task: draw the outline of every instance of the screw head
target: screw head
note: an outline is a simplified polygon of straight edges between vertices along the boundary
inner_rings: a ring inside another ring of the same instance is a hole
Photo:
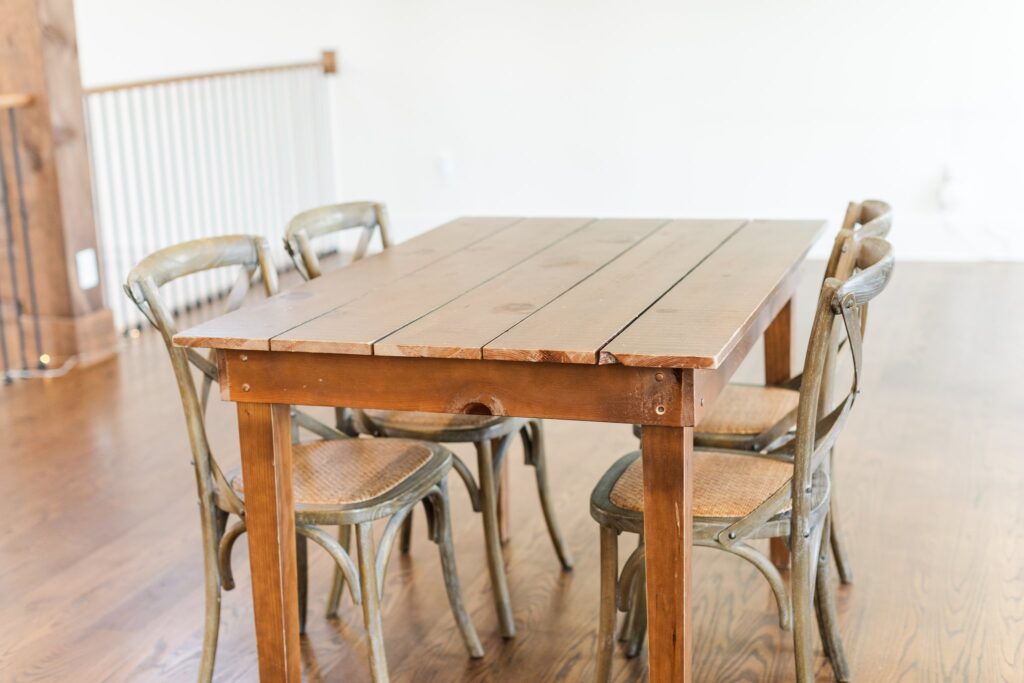
[[[656,414],[660,415],[664,415],[666,413],[666,409],[664,405],[658,405],[655,409]]]
[[[240,356],[240,360],[243,362],[247,361],[248,359],[248,358],[247,354],[243,354]]]
[[[251,388],[251,386],[247,383],[242,385],[242,388],[243,392],[249,392]]]
[[[655,374],[655,380],[661,382],[659,381],[663,381],[665,375],[661,372],[659,372]]]

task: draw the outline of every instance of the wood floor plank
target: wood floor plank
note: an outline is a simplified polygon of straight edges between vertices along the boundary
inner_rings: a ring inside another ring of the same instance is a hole
[[[793,275],[824,226],[822,221],[753,221],[742,228],[627,328],[602,349],[599,362],[658,367],[716,368],[723,361],[761,313],[783,294],[779,288]]]
[[[611,261],[643,240],[667,221],[652,219],[605,219],[593,222],[474,289],[374,344],[374,355],[480,359],[486,344],[593,274]]]
[[[283,292],[277,296],[184,330],[175,336],[175,343],[184,346],[268,350],[271,338],[364,295],[375,288],[397,280],[515,224],[519,218],[458,218],[457,219],[396,246]]]
[[[592,219],[575,218],[553,219],[538,218],[520,221],[513,229],[505,230],[458,250],[449,250],[449,254],[426,268],[368,292],[363,296],[273,338],[270,345],[271,350],[370,355],[376,342],[495,277],[591,222]]]
[[[721,244],[746,221],[739,220],[676,220],[664,225],[594,274],[485,346],[482,353],[485,359],[597,364],[599,350]]]

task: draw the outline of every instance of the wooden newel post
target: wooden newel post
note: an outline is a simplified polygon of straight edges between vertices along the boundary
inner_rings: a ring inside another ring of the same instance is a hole
[[[74,355],[83,363],[95,362],[115,352],[116,338],[112,315],[104,305],[98,255],[77,48],[73,0],[0,0],[0,95],[24,95],[29,102],[0,111],[0,147],[4,184],[0,200],[10,207],[9,216],[0,216],[0,311],[12,369],[22,368],[22,351],[31,369],[41,364],[57,365]]]

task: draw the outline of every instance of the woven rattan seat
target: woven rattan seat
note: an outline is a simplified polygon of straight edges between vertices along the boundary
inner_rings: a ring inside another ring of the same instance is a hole
[[[428,462],[434,453],[430,446],[421,442],[401,439],[357,439],[353,438],[302,443],[293,446],[293,480],[295,503],[301,505],[346,505],[363,502],[387,493],[414,474]],[[244,494],[244,486],[240,473],[231,478],[231,486],[240,494]]]
[[[737,384],[730,384],[725,387],[708,414],[697,427],[698,431],[710,433],[756,435],[768,430],[796,409],[799,399],[799,391],[778,387]]]
[[[472,431],[479,430],[501,421],[505,418],[488,415],[456,414],[378,410],[362,410],[362,414],[374,424],[386,431],[433,432]]]
[[[693,517],[736,518],[746,516],[793,476],[793,467],[788,463],[772,459],[712,451],[696,450],[693,459]],[[612,503],[620,508],[637,512],[643,512],[643,479],[642,460],[637,458],[625,470],[613,487],[609,497]]]

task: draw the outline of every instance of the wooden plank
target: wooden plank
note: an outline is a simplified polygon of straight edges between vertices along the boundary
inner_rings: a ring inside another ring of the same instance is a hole
[[[693,424],[700,424],[704,417],[714,407],[714,402],[747,357],[751,350],[767,331],[771,324],[781,313],[791,300],[793,292],[798,285],[800,273],[798,269],[790,273],[776,289],[777,293],[766,306],[762,307],[755,319],[747,326],[742,336],[729,353],[715,368],[696,369],[692,370],[694,400]]]
[[[460,218],[379,253],[356,262],[259,303],[208,321],[177,334],[174,339],[176,344],[183,346],[230,349],[266,350],[270,348],[270,339],[363,295],[372,289],[401,278],[444,258],[454,251],[467,247],[515,224],[519,218]]]
[[[766,307],[772,306],[780,295],[787,296],[781,287],[798,267],[824,226],[824,221],[754,221],[741,229],[602,350],[599,362],[657,367],[714,368],[721,364]]]
[[[539,218],[523,220],[510,229],[501,231],[466,248],[450,252],[446,257],[406,277],[392,282],[304,324],[274,337],[270,344],[271,350],[370,355],[374,343],[484,283],[591,222],[591,219],[553,219]]]
[[[745,222],[740,220],[677,220],[664,225],[590,277],[485,346],[482,355],[488,359],[597,364],[599,350],[637,318],[640,314],[719,246]]]
[[[579,283],[649,235],[667,221],[648,219],[611,219],[595,221],[499,275],[373,345],[374,355],[437,357],[480,359],[485,345]]]
[[[691,462],[693,450],[693,428],[658,427],[645,425],[641,437],[644,491],[644,525],[650,681],[654,683],[692,682],[693,650],[691,587],[691,558],[693,543]]]
[[[610,365],[606,366],[476,360],[388,357],[340,354],[293,353],[226,350],[218,353],[221,372],[221,397],[227,401],[364,408],[546,418],[663,425],[694,425],[692,372]]]
[[[246,492],[246,520],[260,677],[261,681],[301,681],[294,513],[292,477],[289,405],[252,404],[239,403],[237,407],[243,476]]]

